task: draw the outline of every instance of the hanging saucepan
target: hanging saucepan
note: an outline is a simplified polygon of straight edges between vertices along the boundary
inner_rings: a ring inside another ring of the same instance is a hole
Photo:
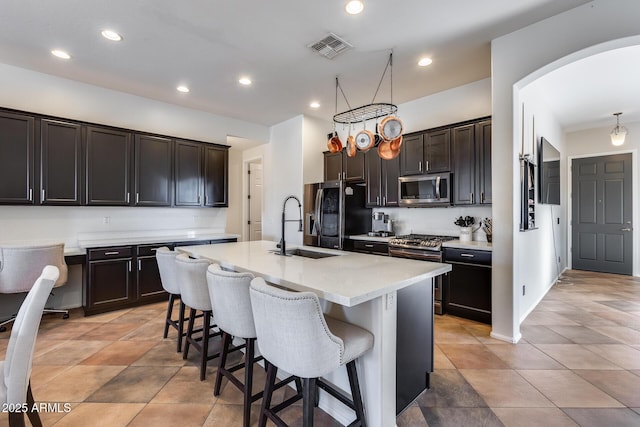
[[[351,134],[352,127],[350,124],[349,128],[349,132],[347,140],[347,153],[348,157],[354,157],[356,154],[356,148],[355,139]]]
[[[356,147],[361,151],[366,152],[375,145],[375,137],[373,133],[365,129],[363,129],[356,134],[355,139]]]
[[[391,150],[398,151],[400,150],[403,140],[403,136],[401,134],[399,137],[391,141],[390,142],[390,146]]]
[[[400,145],[402,141],[402,136],[399,136],[400,142],[396,144],[397,148],[395,150],[392,146],[395,140],[393,141],[383,141],[379,144],[378,149],[378,153],[380,158],[384,160],[391,160],[395,158],[399,155],[400,151]]]
[[[336,153],[341,151],[343,147],[341,142],[336,131],[328,135],[329,138],[327,144],[328,150],[332,153]]]
[[[380,123],[377,130],[381,137],[386,141],[391,141],[396,139],[403,134],[403,124],[401,120],[397,117],[393,116],[386,116]]]

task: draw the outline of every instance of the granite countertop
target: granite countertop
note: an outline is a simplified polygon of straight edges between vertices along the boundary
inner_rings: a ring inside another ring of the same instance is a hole
[[[354,240],[369,241],[377,242],[388,243],[390,239],[395,237],[395,235],[393,236],[382,237],[378,236],[369,236],[366,234],[363,234],[359,235],[355,235],[347,236],[346,238]]]
[[[253,241],[249,242],[227,243],[212,245],[178,247],[177,250],[198,258],[205,258],[218,263],[223,267],[237,271],[247,271],[263,277],[266,281],[298,291],[312,291],[321,298],[340,305],[351,307],[430,278],[443,274],[451,270],[451,265],[442,263],[378,256],[313,247],[303,246],[305,250],[337,255],[330,257],[315,259],[298,256],[279,256],[272,252],[276,249],[276,243],[269,241]],[[289,250],[301,247],[293,245],[287,245]]]
[[[488,251],[492,251],[492,243],[485,241],[467,241],[463,242],[459,240],[450,240],[452,241],[443,242],[442,246],[445,248],[448,247],[453,248],[466,249],[470,249]]]

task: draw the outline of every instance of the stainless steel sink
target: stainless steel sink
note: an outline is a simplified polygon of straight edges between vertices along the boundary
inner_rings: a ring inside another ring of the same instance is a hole
[[[286,256],[298,256],[307,258],[316,259],[331,257],[338,256],[337,254],[307,250],[298,248],[294,248],[296,249],[291,249],[286,251]],[[280,254],[278,250],[272,251],[278,255]]]

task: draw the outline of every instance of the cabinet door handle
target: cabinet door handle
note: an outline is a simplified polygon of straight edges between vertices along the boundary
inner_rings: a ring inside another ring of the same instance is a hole
[[[485,201],[485,197],[484,192],[481,192],[481,203],[484,203]]]
[[[204,204],[207,205],[208,198],[205,194],[204,199]]]
[[[421,173],[422,171],[422,161],[419,161],[418,164],[418,169]]]
[[[338,172],[338,180],[342,179],[341,178],[341,172]]]
[[[632,231],[632,228],[623,228],[621,229],[620,230],[620,231],[624,231],[627,232]]]
[[[199,195],[197,197],[197,203],[200,204],[201,199]]]
[[[128,271],[131,272],[132,270],[132,265],[131,261],[128,261]]]
[[[470,258],[474,258],[475,256],[476,255],[465,253],[461,253],[460,255],[461,257]]]
[[[426,171],[429,171],[429,162],[428,160],[424,163],[426,163]]]
[[[365,244],[364,246],[368,248],[372,248],[375,246],[372,244]]]
[[[343,179],[346,179],[346,172],[344,172],[342,173]]]
[[[470,198],[471,204],[474,204],[474,193],[472,193],[474,192],[470,193]]]
[[[42,189],[41,196],[41,201],[44,201],[45,199],[45,189]]]
[[[29,201],[33,200],[33,190],[31,189],[29,189]]]
[[[380,196],[376,196],[376,205],[378,205],[379,207],[380,203]]]
[[[130,194],[131,193],[127,192],[126,197],[126,202],[127,204],[130,203]]]
[[[104,253],[105,257],[107,255],[118,255],[119,253],[119,251],[109,251]]]
[[[386,196],[383,196],[382,201],[382,205],[385,206],[386,206]]]
[[[142,268],[141,261],[139,258],[138,263],[138,270],[141,271],[142,271]]]
[[[139,202],[139,194],[140,193],[136,192],[136,199],[135,203],[138,204]]]

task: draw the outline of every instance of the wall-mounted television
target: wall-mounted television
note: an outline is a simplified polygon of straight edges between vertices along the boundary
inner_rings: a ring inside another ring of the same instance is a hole
[[[541,136],[538,148],[538,162],[539,168],[538,172],[539,182],[539,203],[544,204],[548,204],[561,205],[561,197],[560,152],[548,141]]]

